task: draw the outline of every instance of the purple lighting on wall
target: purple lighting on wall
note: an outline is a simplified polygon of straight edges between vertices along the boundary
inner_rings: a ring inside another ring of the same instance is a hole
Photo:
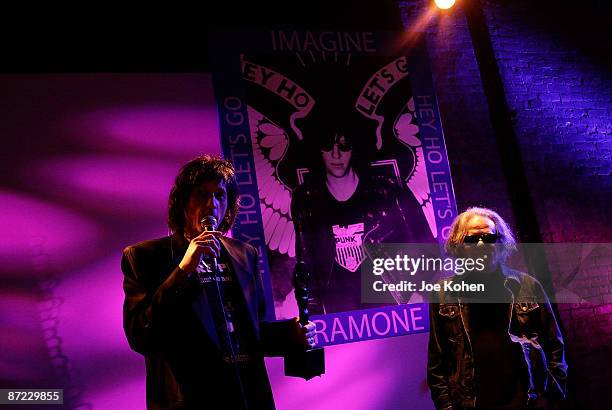
[[[145,409],[145,366],[143,357],[129,348],[122,327],[123,279],[120,268],[121,250],[128,244],[165,235],[165,223],[168,194],[177,171],[182,164],[200,153],[221,153],[216,112],[209,75],[109,76],[105,75],[69,76],[12,78],[13,100],[20,102],[18,116],[5,115],[5,121],[15,120],[7,139],[16,147],[21,146],[24,133],[32,137],[28,143],[37,150],[16,150],[18,157],[5,167],[11,178],[11,187],[0,190],[0,219],[10,240],[0,244],[0,275],[13,281],[0,294],[0,351],[9,353],[7,360],[0,359],[0,377],[32,387],[58,382],[57,371],[68,369],[72,387],[80,393],[72,398],[74,403],[85,403],[97,409]],[[424,378],[425,334],[408,337],[346,345],[326,352],[328,373],[319,379],[308,381],[284,376],[282,358],[266,359],[277,408],[285,409],[308,407],[313,409],[348,408],[363,410],[394,407],[396,401],[413,403],[418,408],[431,408],[427,391],[420,385],[411,385],[402,378],[409,372],[420,380]],[[52,276],[44,298],[39,295],[43,283],[26,275]],[[65,367],[53,368],[52,352],[66,360]],[[38,105],[22,101],[25,89],[37,97]],[[50,337],[56,329],[61,342]],[[42,121],[40,113],[50,113]],[[25,272],[20,261],[27,261]]]
[[[164,211],[169,189],[173,181],[173,177],[180,162],[153,159],[135,156],[102,154],[103,155],[89,155],[73,156],[51,159],[34,166],[27,166],[28,175],[32,173],[45,182],[43,190],[84,207],[118,215],[135,215],[143,213],[147,216],[158,215],[160,211]]]
[[[121,307],[123,302],[122,276],[117,267],[119,256],[111,255],[64,277],[55,292],[56,296],[63,299],[61,321],[59,330],[63,338],[63,348],[66,355],[70,357],[73,373],[79,377],[80,383],[87,387],[86,396],[87,400],[95,404],[95,409],[130,408],[144,408],[144,392],[142,382],[144,375],[143,358],[129,349],[123,332]],[[123,394],[118,394],[117,385],[123,386]]]
[[[266,358],[266,365],[271,380],[276,403],[279,408],[307,408],[315,410],[323,410],[332,408],[362,410],[389,408],[398,408],[398,403],[413,403],[414,407],[406,404],[405,408],[432,409],[429,393],[425,386],[426,348],[427,333],[404,337],[400,337],[326,347],[326,375],[308,381],[284,376],[282,358]]]
[[[212,105],[208,107],[198,106],[160,105],[156,106],[140,106],[118,107],[97,110],[71,119],[64,125],[76,139],[87,145],[148,154],[154,153],[175,156],[186,159],[190,158],[199,152],[220,153],[218,138],[219,133],[216,107]],[[90,137],[84,140],[85,135]]]
[[[35,306],[38,301],[33,295],[13,290],[0,290],[0,312],[10,312],[10,314],[0,314],[0,351],[4,353],[8,352],[11,354],[0,354],[0,375],[9,375],[13,381],[43,379],[46,368],[47,352],[38,342],[40,330],[37,321],[36,312],[22,307],[27,306]]]
[[[17,275],[22,278],[24,274],[35,275],[42,273],[51,266],[57,267],[74,260],[86,247],[95,246],[100,234],[99,227],[91,221],[63,207],[47,202],[42,199],[15,192],[0,189],[0,223],[3,228],[4,237],[11,240],[3,240],[0,246],[0,271],[4,277]],[[87,243],[83,242],[82,238],[87,238]],[[43,262],[47,266],[40,266]]]

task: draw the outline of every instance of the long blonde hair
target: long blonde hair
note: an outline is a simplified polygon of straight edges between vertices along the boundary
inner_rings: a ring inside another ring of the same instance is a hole
[[[504,253],[506,257],[511,251],[516,249],[516,240],[514,234],[505,220],[496,212],[488,208],[476,207],[470,207],[456,217],[451,226],[448,238],[445,243],[445,248],[448,253],[452,246],[462,244],[467,233],[467,223],[475,216],[479,216],[488,218],[494,222],[496,232],[499,238],[497,243],[503,245]]]

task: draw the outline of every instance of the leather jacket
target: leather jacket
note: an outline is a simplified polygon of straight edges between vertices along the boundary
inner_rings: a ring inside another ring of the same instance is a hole
[[[178,265],[189,244],[181,235],[176,235],[143,242],[127,247],[124,251],[121,265],[124,276],[124,292],[123,323],[126,336],[131,348],[145,357],[147,378],[146,383],[147,409],[159,410],[185,408],[193,409],[208,408],[214,403],[225,403],[226,408],[238,408],[239,395],[233,384],[223,377],[224,361],[208,299],[195,277],[180,269]],[[247,316],[258,341],[254,353],[253,366],[259,374],[257,388],[259,401],[256,408],[274,409],[273,398],[266,371],[263,356],[283,356],[296,347],[290,335],[292,327],[290,321],[267,322],[265,318],[273,307],[265,302],[264,287],[257,265],[258,256],[255,247],[228,237],[220,237],[221,244],[227,251],[237,280],[243,292]]]
[[[336,240],[332,231],[332,225],[343,224],[363,223],[363,233],[360,241],[364,244],[393,243],[424,243],[433,241],[428,225],[417,202],[400,189],[399,185],[392,177],[366,174],[361,176],[356,190],[351,199],[343,202],[335,200],[326,186],[324,181],[310,180],[299,186],[292,194],[291,209],[296,235],[296,258],[305,262],[311,274],[309,310],[312,314],[319,314],[349,310],[371,308],[373,304],[362,304],[360,287],[356,285],[339,297],[335,289],[334,282],[340,270],[336,261]],[[342,203],[346,207],[339,210]],[[362,248],[363,253],[368,251]]]
[[[520,344],[525,362],[527,388],[526,407],[547,400],[564,399],[566,394],[567,365],[564,358],[564,343],[549,301],[540,283],[534,278],[525,273],[502,266],[502,272],[504,276],[504,287],[512,294],[509,316],[508,334],[511,341]],[[474,358],[470,339],[469,318],[470,305],[461,299],[460,295],[441,292],[439,302],[430,304],[430,334],[428,350],[427,380],[436,409],[475,408],[478,402],[475,392],[475,378]]]

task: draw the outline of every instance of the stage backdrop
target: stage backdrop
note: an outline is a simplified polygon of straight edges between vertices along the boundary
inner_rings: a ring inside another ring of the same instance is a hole
[[[0,248],[2,287],[0,302],[0,380],[3,387],[39,388],[65,388],[66,408],[91,409],[145,409],[145,366],[143,357],[129,349],[122,327],[123,290],[120,263],[122,249],[132,243],[166,235],[167,198],[172,181],[182,163],[204,152],[220,154],[218,117],[210,75],[151,74],[0,76],[5,104],[2,111],[4,149],[8,152],[2,163],[1,219],[8,241]],[[433,408],[425,381],[427,332],[412,335],[326,347],[326,375],[309,381],[284,376],[282,358],[265,359],[278,409],[310,408],[315,409],[351,408],[356,409],[405,408],[407,404],[420,410]]]
[[[311,277],[311,311],[318,330],[317,344],[321,346],[424,332],[428,330],[427,308],[417,295],[388,306],[374,306],[360,303],[360,268],[365,257],[363,243],[398,242],[429,242],[443,240],[456,213],[456,207],[442,130],[430,73],[426,46],[419,36],[396,32],[327,32],[272,30],[264,32],[218,32],[211,39],[214,84],[219,113],[223,155],[237,166],[242,208],[233,231],[235,237],[255,245],[259,249],[263,276],[271,284],[268,299],[276,305],[276,318],[295,316],[297,311],[291,280],[296,257],[306,261]],[[336,201],[329,192],[329,174],[341,176],[353,171],[360,180],[353,196]],[[329,163],[325,163],[324,151],[328,151]],[[331,152],[339,141],[339,151]]]

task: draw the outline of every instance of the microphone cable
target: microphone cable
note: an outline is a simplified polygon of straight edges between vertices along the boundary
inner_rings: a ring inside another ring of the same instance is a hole
[[[242,380],[236,359],[236,355],[233,342],[228,327],[227,313],[225,307],[219,282],[218,270],[216,264],[211,263],[211,272],[216,286],[215,286],[221,311],[224,319],[225,325],[224,327],[226,340],[230,351],[230,359],[240,390],[241,396],[245,410],[249,409]]]
[[[229,348],[230,360],[240,391],[240,393],[245,410],[249,410],[244,387],[238,366],[236,354],[233,341],[228,326],[228,318],[219,281],[220,277],[216,258],[212,258],[210,265],[211,275],[214,281],[220,309],[225,323],[224,328],[224,332],[227,344]],[[209,215],[201,219],[200,224],[205,231],[216,230],[217,226],[217,219],[213,216]]]

